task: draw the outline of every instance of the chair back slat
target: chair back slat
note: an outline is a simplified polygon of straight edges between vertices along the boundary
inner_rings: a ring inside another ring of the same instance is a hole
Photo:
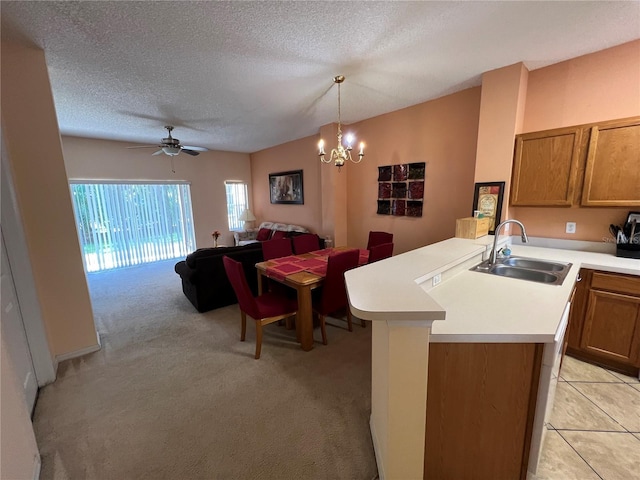
[[[240,309],[254,319],[260,319],[260,314],[254,297],[247,282],[242,263],[234,260],[224,255],[223,260],[226,273],[237,297]]]
[[[293,248],[296,255],[298,255],[321,249],[320,248],[320,240],[318,234],[304,234],[293,237]]]
[[[269,239],[273,240],[277,240],[280,239],[287,238],[287,232],[280,230],[275,230],[272,234],[271,238]]]
[[[281,238],[283,239],[269,240],[262,242],[263,257],[265,261],[277,258],[288,256],[293,254],[291,239],[289,238]]]
[[[327,271],[322,290],[322,296],[318,310],[324,315],[334,312],[346,306],[347,304],[347,297],[344,276],[345,271],[358,267],[359,254],[359,250],[349,250],[328,257]]]
[[[372,263],[392,256],[394,245],[393,243],[386,243],[384,244],[376,245],[371,248],[369,254],[368,263]]]
[[[374,246],[393,242],[393,235],[394,234],[380,231],[370,231],[368,239],[367,250],[370,250]]]

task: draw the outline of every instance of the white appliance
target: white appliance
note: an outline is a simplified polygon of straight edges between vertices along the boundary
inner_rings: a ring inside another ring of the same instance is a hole
[[[570,303],[567,303],[561,321],[554,338],[554,342],[545,344],[543,356],[543,363],[541,369],[532,437],[530,454],[528,467],[528,471],[535,474],[537,470],[543,446],[548,424],[553,407],[556,388],[558,380],[563,350],[564,340],[568,323],[570,307]]]

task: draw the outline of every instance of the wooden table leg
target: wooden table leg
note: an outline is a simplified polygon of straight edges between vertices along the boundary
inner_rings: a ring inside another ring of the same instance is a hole
[[[265,278],[260,270],[257,270],[258,295],[262,295],[263,291],[263,279]]]
[[[296,318],[296,332],[298,340],[301,344],[301,348],[305,351],[313,350],[313,320],[312,309],[311,290],[310,286],[301,286],[297,288],[298,310]]]

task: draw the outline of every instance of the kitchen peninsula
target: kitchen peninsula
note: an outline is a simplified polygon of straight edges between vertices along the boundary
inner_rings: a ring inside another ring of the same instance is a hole
[[[526,478],[527,469],[535,470],[543,435],[543,422],[553,396],[553,375],[557,373],[568,316],[568,305],[580,267],[640,276],[640,262],[607,254],[513,245],[512,255],[569,263],[573,263],[562,285],[551,285],[473,272],[469,269],[488,257],[493,241],[492,235],[474,240],[454,238],[405,253],[349,272],[345,275],[351,310],[354,315],[373,322],[372,351],[372,396],[371,431],[381,478]],[[510,240],[502,237],[499,246]]]

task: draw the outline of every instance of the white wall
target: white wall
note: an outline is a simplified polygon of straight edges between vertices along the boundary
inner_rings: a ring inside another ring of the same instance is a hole
[[[219,243],[225,245],[233,245],[233,237],[229,232],[226,205],[225,180],[239,180],[247,183],[251,193],[251,174],[249,154],[216,151],[202,152],[196,157],[180,154],[173,158],[176,174],[172,173],[170,157],[165,155],[151,156],[155,149],[126,149],[131,143],[63,136],[62,141],[68,179],[119,180],[188,181],[191,185],[191,192],[196,240],[197,248],[211,247],[213,243],[211,234],[215,229],[222,233]],[[188,139],[185,132],[178,137]]]
[[[18,379],[8,354],[4,338],[0,334],[0,367],[1,371],[0,378],[1,383],[0,388],[1,395],[0,402],[0,423],[2,427],[2,433],[0,437],[0,479],[30,479],[35,478],[34,473],[39,469],[40,459],[32,424],[28,413],[24,396],[24,391]]]

